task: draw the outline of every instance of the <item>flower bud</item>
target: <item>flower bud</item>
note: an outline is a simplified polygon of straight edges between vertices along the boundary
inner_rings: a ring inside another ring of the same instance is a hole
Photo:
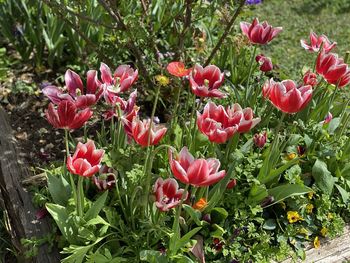
[[[226,187],[227,189],[231,189],[235,187],[237,183],[236,179],[232,179],[230,182],[229,181]]]
[[[267,133],[266,131],[260,134],[255,134],[253,138],[253,141],[255,145],[259,148],[263,148],[266,143],[267,139]]]
[[[304,74],[303,79],[304,85],[311,85],[313,87],[317,85],[317,75],[309,70]]]
[[[272,70],[273,69],[273,65],[271,59],[267,57],[266,57],[262,54],[258,55],[257,55],[255,59],[256,59],[256,60],[260,65],[260,70],[263,72],[268,72]]]

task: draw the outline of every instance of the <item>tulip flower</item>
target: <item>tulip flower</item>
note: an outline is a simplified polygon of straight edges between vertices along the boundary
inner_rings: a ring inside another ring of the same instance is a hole
[[[317,36],[317,34],[313,32],[310,32],[310,44],[307,43],[306,40],[300,40],[301,44],[302,47],[307,50],[311,52],[319,52],[320,49],[322,44],[323,44],[323,49],[326,53],[330,52],[333,48],[335,48],[337,43],[336,42],[332,43],[329,40],[325,35]]]
[[[169,73],[170,74],[177,77],[184,77],[189,75],[192,69],[191,68],[187,69],[185,67],[184,63],[180,62],[172,62],[168,64],[167,69],[167,70]]]
[[[71,129],[77,129],[83,126],[85,122],[89,120],[93,113],[89,108],[82,110],[78,111],[76,106],[74,102],[68,100],[64,100],[58,103],[57,111],[52,103],[49,104],[48,109],[45,113],[47,118],[48,122],[56,128],[66,129],[70,130]]]
[[[276,36],[282,31],[282,27],[277,27],[275,28],[270,25],[265,21],[263,23],[259,23],[259,19],[255,18],[252,23],[242,22],[240,24],[241,29],[244,35],[246,35],[252,44],[259,44],[263,45],[267,44]]]
[[[106,64],[102,63],[101,64],[100,69],[102,82],[105,88],[105,92],[120,93],[125,91],[129,89],[132,85],[138,78],[138,70],[136,70],[132,69],[129,65],[120,65],[115,71],[113,75],[112,74],[110,69]]]
[[[333,116],[331,112],[328,112],[328,113],[324,119],[325,120],[320,123],[322,124],[326,124],[330,123],[333,118]]]
[[[218,171],[220,166],[220,162],[218,159],[210,158],[206,160],[204,159],[195,159],[188,151],[187,147],[183,147],[179,154],[174,159],[172,150],[169,153],[169,157],[170,165],[172,172],[176,178],[180,181],[185,184],[189,184],[194,186],[199,187],[209,186],[219,181],[224,177],[226,173],[224,170]]]
[[[259,134],[255,134],[253,138],[253,141],[255,145],[259,148],[263,148],[266,143],[267,139],[267,133],[266,131],[263,133]]]
[[[67,70],[65,74],[65,82],[68,93],[63,93],[62,89],[52,85],[46,87],[42,90],[44,95],[48,97],[54,104],[59,104],[63,100],[68,100],[74,102],[78,108],[83,109],[91,106],[95,104],[100,98],[102,94],[103,90],[100,83],[97,78],[97,72],[94,70],[89,70],[87,73],[87,77],[86,88],[84,88],[83,82],[78,74],[71,70]]]
[[[179,189],[179,186],[176,180],[172,178],[170,178],[163,180],[162,178],[158,178],[156,182],[155,183],[153,190],[155,194],[156,200],[155,204],[158,209],[163,212],[169,211],[170,209],[175,207],[180,203],[184,190],[185,189]],[[184,199],[187,199],[188,193],[186,192]]]
[[[73,158],[70,154],[67,159],[67,169],[73,174],[79,175],[85,177],[90,177],[96,173],[100,171],[100,165],[102,158],[104,154],[104,150],[96,150],[94,142],[95,141],[90,140],[89,139],[87,143],[83,144],[79,142],[76,148]]]
[[[251,108],[242,109],[239,104],[235,104],[231,107],[227,107],[226,110],[222,105],[217,106],[212,102],[208,102],[204,109],[203,114],[197,113],[197,122],[198,128],[202,133],[206,135],[211,142],[220,143],[224,143],[233,136],[236,132],[243,133],[248,131],[258,124],[260,122],[260,118],[253,118],[253,112]]]
[[[304,85],[309,85],[313,87],[316,86],[318,81],[317,80],[317,75],[309,70],[304,74],[303,79]]]
[[[301,111],[308,104],[312,97],[312,87],[309,85],[301,86],[297,86],[295,82],[291,80],[285,80],[281,82],[274,82],[272,78],[264,84],[263,91],[263,97],[268,98],[275,107],[283,112],[292,114]]]
[[[237,180],[235,179],[233,179],[229,181],[226,187],[226,189],[233,189],[237,184]]]
[[[350,83],[350,70],[347,64],[343,63],[343,59],[339,58],[337,54],[331,53],[326,54],[324,51],[321,51],[318,56],[316,62],[316,70],[318,74],[322,75],[325,80],[329,83],[334,85],[338,85],[339,88],[342,88]]]
[[[223,84],[224,80],[224,73],[221,73],[220,69],[214,65],[210,65],[204,68],[199,65],[195,65],[195,66],[192,72],[189,76],[190,84],[192,92],[196,95],[200,97],[216,97],[221,98],[226,95],[217,89]]]
[[[266,58],[263,54],[259,54],[261,55],[256,56],[256,63],[257,61],[260,65],[260,71],[264,72],[268,72],[272,70],[273,69],[273,65],[271,59],[267,57]]]
[[[140,145],[144,147],[146,146],[159,144],[159,142],[164,136],[167,130],[167,128],[163,127],[163,128],[159,125],[152,124],[152,127],[150,128],[151,123],[151,119],[141,121],[138,117],[135,117],[132,121],[132,135],[135,141]]]
[[[97,177],[95,176],[96,175],[92,176],[92,180],[95,185],[98,189],[99,191],[103,191],[114,188],[116,183],[115,176],[111,174],[109,174],[109,175]]]

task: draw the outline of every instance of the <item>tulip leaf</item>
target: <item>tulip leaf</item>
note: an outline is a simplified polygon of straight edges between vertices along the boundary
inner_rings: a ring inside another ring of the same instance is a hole
[[[348,201],[350,196],[348,192],[343,188],[340,185],[336,184],[335,185],[339,192],[342,198],[344,203],[346,204]]]
[[[312,190],[312,189],[304,185],[294,184],[284,184],[268,190],[268,194],[274,197],[274,202],[264,207],[267,207],[279,202],[285,199],[293,196],[306,194],[313,191]]]
[[[214,207],[216,208],[212,209],[210,215],[211,215],[211,219],[213,223],[217,223],[218,224],[224,221],[228,216],[228,212],[223,208],[219,207]]]
[[[160,251],[152,250],[142,250],[140,253],[140,259],[141,261],[145,261],[151,263],[167,263],[169,262],[166,256],[161,253]]]
[[[105,191],[93,204],[89,210],[87,212],[84,217],[85,220],[88,221],[96,217],[104,206],[106,199],[108,195],[108,191]]]
[[[48,188],[51,196],[54,202],[58,204],[63,206],[67,205],[69,199],[71,194],[71,188],[70,186],[63,176],[58,177],[54,175],[49,172],[46,173],[47,176]]]
[[[203,224],[200,220],[201,214],[202,213],[196,210],[190,206],[185,204],[183,204],[183,207],[184,209],[190,216],[198,226],[202,226]]]
[[[260,182],[264,184],[272,181],[278,177],[279,175],[292,166],[298,162],[299,158],[294,158],[280,167],[269,172],[268,176],[267,176],[261,179]]]
[[[264,185],[256,185],[256,184],[252,186],[250,192],[249,191],[248,201],[249,203],[256,204],[263,200],[264,198],[268,196],[268,191],[267,193],[266,186]]]
[[[341,118],[337,117],[338,118],[333,118],[329,123],[327,130],[328,130],[329,134],[334,134],[335,130],[339,127]]]
[[[174,252],[178,251],[181,248],[185,246],[198,231],[202,229],[202,227],[196,227],[190,231],[177,241],[176,240]]]
[[[330,195],[332,193],[334,186],[335,181],[334,178],[328,170],[327,168],[327,164],[325,162],[318,160],[317,159],[312,169],[312,176],[314,177],[316,185],[326,194]]]

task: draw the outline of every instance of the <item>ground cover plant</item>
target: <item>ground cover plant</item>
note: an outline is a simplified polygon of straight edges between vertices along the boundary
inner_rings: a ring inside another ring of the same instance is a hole
[[[145,37],[138,32],[131,36],[124,30],[125,37],[136,41],[128,50],[119,50],[114,61],[90,61],[88,70],[67,68],[60,83],[43,85],[42,92],[50,101],[44,116],[62,138],[57,147],[65,151],[64,157],[40,168],[47,178],[47,188],[35,188],[34,200],[41,209],[38,217],[51,216],[55,231],[50,242],[61,249],[63,262],[270,262],[291,256],[295,259],[305,257],[305,249],[310,243],[316,248],[322,246],[323,238],[335,236],[341,232],[349,217],[349,165],[350,147],[348,126],[350,117],[348,110],[350,74],[347,53],[336,53],[338,45],[320,32],[305,34],[298,46],[310,59],[290,79],[276,70],[270,57],[260,53],[286,33],[284,28],[256,18],[238,22],[244,4],[258,4],[253,1],[233,1],[224,5],[233,11],[230,15],[218,7],[221,1],[188,1],[173,4],[171,8],[185,15],[168,21],[165,14],[171,13],[165,6],[163,1],[119,3],[99,1],[101,14],[117,17],[116,27],[127,17],[125,26],[133,28],[137,21],[117,11],[131,6],[144,11],[156,30],[164,42],[145,50],[181,48],[173,54],[163,52],[148,54],[150,58],[137,55]],[[33,256],[39,243],[23,240]],[[172,25],[183,38],[173,40],[171,35]],[[219,16],[205,16],[203,5]],[[62,12],[60,2],[52,1],[53,8]],[[163,18],[169,27],[161,28]]]

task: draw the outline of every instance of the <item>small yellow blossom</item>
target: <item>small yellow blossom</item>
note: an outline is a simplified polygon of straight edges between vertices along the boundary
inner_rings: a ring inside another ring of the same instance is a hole
[[[314,246],[317,250],[320,246],[320,241],[318,236],[316,236],[313,243],[314,243]]]
[[[206,199],[205,198],[201,198],[198,202],[195,203],[192,207],[197,210],[203,210],[207,205],[208,204]]]
[[[309,236],[309,232],[306,228],[302,227],[304,228],[299,229],[299,233],[304,234],[307,238]]]
[[[324,237],[327,235],[328,231],[329,230],[325,227],[321,227],[323,228],[320,230],[321,235]]]
[[[163,75],[157,75],[155,78],[160,85],[163,86],[167,86],[170,82],[169,78]]]
[[[311,214],[313,210],[314,206],[313,204],[307,204],[306,207],[306,212],[309,214]]]
[[[289,222],[289,223],[293,223],[297,222],[301,220],[303,220],[303,219],[299,214],[297,211],[288,211],[287,214],[287,218]]]
[[[311,200],[313,198],[314,192],[309,192],[308,194],[308,198]]]
[[[281,200],[280,204],[283,210],[286,210],[286,204],[282,201]]]
[[[328,213],[327,216],[328,219],[330,220],[334,218],[332,213]]]
[[[291,153],[287,153],[286,156],[287,161],[288,160],[292,160],[296,158],[297,156],[297,154],[293,152]]]

